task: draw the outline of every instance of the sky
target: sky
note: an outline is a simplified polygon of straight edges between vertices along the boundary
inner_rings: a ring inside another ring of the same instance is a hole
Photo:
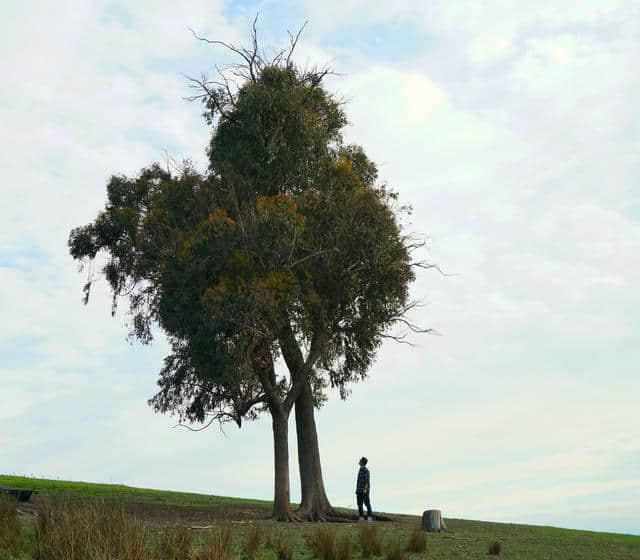
[[[226,50],[194,40],[188,26],[207,37],[248,45],[250,23],[259,11],[258,35],[267,52],[287,45],[288,33],[308,21],[295,55],[297,64],[328,64],[337,72],[324,83],[329,90],[348,99],[346,141],[360,144],[379,167],[380,175],[414,210],[405,227],[430,239],[422,256],[449,274],[420,270],[410,294],[424,302],[411,319],[441,336],[412,335],[413,347],[386,341],[366,382],[355,385],[347,402],[334,393],[316,416],[327,491],[334,505],[353,506],[357,460],[369,457],[374,510],[417,514],[439,508],[445,517],[534,524],[640,534],[640,258],[640,104],[640,5],[633,0],[501,1],[243,1],[205,0],[140,2],[3,2],[0,29],[0,198],[0,473],[271,499],[274,486],[270,419],[195,433],[176,426],[176,418],[155,414],[145,401],[156,393],[158,373],[170,348],[160,331],[150,347],[128,342],[126,301],[112,318],[108,285],[98,281],[87,306],[81,303],[85,275],[68,253],[69,230],[92,221],[104,207],[108,177],[119,172],[131,176],[154,161],[188,158],[204,170],[209,131],[200,106],[183,99],[191,93],[185,75],[196,76],[234,60]],[[293,500],[300,498],[293,422],[290,441]]]

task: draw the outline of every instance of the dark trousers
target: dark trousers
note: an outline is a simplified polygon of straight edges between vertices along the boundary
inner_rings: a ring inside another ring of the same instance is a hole
[[[364,517],[363,508],[363,503],[367,508],[367,516],[372,518],[372,511],[369,494],[368,492],[356,492],[357,502],[359,514],[360,517]]]

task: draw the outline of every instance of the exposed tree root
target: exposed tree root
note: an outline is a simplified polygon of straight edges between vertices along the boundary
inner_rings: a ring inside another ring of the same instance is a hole
[[[280,522],[287,523],[294,523],[304,521],[304,520],[298,513],[294,511],[289,511],[284,518],[283,516],[273,514],[270,519]]]

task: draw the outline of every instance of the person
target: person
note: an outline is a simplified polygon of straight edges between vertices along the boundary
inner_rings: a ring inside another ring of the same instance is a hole
[[[360,467],[357,478],[356,494],[359,516],[359,521],[364,520],[363,503],[367,508],[367,521],[373,521],[371,504],[370,503],[370,474],[368,469],[366,466],[368,462],[367,457],[362,457],[359,462]]]

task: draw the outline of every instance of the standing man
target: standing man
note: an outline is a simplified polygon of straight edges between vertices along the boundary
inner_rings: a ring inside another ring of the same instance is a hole
[[[373,521],[370,499],[370,473],[366,466],[368,462],[367,457],[362,457],[359,462],[360,468],[358,474],[356,492],[359,517],[359,521],[364,520],[363,503],[367,508],[367,521]]]

